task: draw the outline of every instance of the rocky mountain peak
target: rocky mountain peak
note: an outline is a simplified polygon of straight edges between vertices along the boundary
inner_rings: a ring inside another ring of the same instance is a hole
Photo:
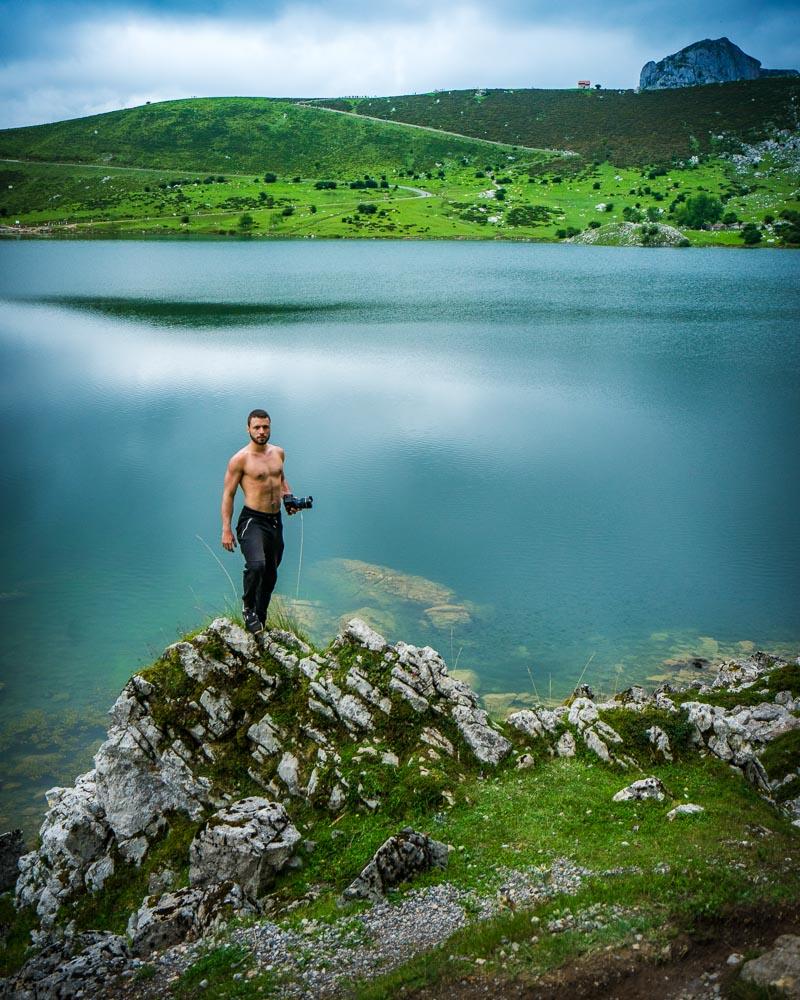
[[[640,89],[664,89],[745,80],[757,79],[764,76],[787,75],[793,76],[800,75],[796,70],[763,70],[759,60],[747,54],[728,38],[723,36],[717,39],[705,39],[694,43],[664,58],[658,62],[650,61],[642,68],[640,76]]]

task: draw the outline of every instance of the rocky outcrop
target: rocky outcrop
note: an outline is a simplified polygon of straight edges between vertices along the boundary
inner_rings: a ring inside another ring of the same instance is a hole
[[[768,799],[776,801],[800,826],[800,776],[784,753],[773,754],[769,774],[760,760],[767,748],[800,727],[796,667],[762,653],[721,664],[716,674],[679,691],[666,684],[652,693],[637,685],[604,702],[583,684],[563,705],[515,711],[504,725],[491,721],[471,687],[451,676],[438,652],[400,642],[392,645],[358,619],[349,622],[327,650],[318,652],[290,633],[272,629],[257,640],[228,619],[217,619],[198,635],[169,647],[154,665],[131,679],[112,709],[108,738],[97,752],[94,768],[69,787],[50,790],[38,848],[20,859],[15,903],[36,910],[40,955],[16,982],[50,977],[56,939],[61,935],[61,966],[85,972],[89,984],[97,969],[204,935],[232,915],[263,914],[275,903],[276,883],[287,868],[301,866],[314,843],[302,840],[298,827],[316,816],[332,828],[344,815],[393,809],[400,813],[417,802],[440,812],[465,799],[460,784],[501,766],[530,768],[543,756],[587,758],[639,778],[652,764],[690,753],[711,754],[738,769]],[[447,846],[406,828],[386,842],[344,893],[344,899],[380,899],[386,889],[427,868],[447,864]],[[131,943],[112,937],[83,938],[74,932],[101,892],[129,900],[123,913]],[[614,798],[670,797],[654,778],[635,781]],[[702,808],[675,802],[670,818]],[[59,996],[55,979],[40,996]]]
[[[273,629],[258,640],[227,619],[217,619],[193,639],[173,644],[153,667],[131,678],[113,707],[108,737],[96,753],[94,769],[76,780],[74,787],[50,789],[39,849],[20,858],[16,905],[34,907],[43,928],[53,927],[60,907],[88,893],[98,893],[115,873],[144,865],[154,844],[168,838],[177,820],[197,825],[190,851],[190,887],[174,889],[161,907],[158,894],[149,896],[131,933],[153,940],[170,940],[179,932],[191,935],[207,923],[200,911],[210,907],[201,890],[229,884],[254,906],[291,859],[300,837],[287,812],[295,799],[337,813],[346,808],[377,810],[388,787],[367,788],[362,779],[361,762],[370,758],[401,776],[402,772],[430,780],[435,771],[443,785],[455,781],[469,767],[495,766],[511,752],[511,743],[488,718],[472,689],[451,676],[438,652],[402,643],[393,646],[358,619],[351,620],[325,653],[317,653],[292,634]],[[398,717],[404,750],[401,755],[377,732],[389,718]],[[454,802],[452,791],[442,787],[443,805]],[[346,762],[342,751],[355,743],[357,752]],[[245,787],[262,795],[241,795]]]
[[[131,957],[131,952],[124,937],[106,932],[88,932],[56,939],[50,942],[31,960],[27,963],[16,979],[13,992],[1,994],[19,1000],[70,1000],[76,997],[99,996],[110,978],[119,973],[126,967]]]
[[[447,867],[448,849],[446,845],[408,827],[386,841],[377,851],[369,863],[343,893],[343,900],[363,899],[377,901],[383,898],[387,889],[410,879],[415,875],[435,867],[442,868]]]
[[[641,69],[639,89],[666,89],[715,83],[757,79],[763,76],[800,76],[796,70],[762,70],[760,60],[746,54],[726,37],[713,40],[707,39],[696,42],[657,62],[650,61]]]
[[[760,758],[772,741],[800,728],[800,697],[794,697],[789,689],[775,691],[763,686],[765,677],[773,671],[788,666],[787,661],[757,651],[748,657],[722,662],[708,685],[699,680],[692,685],[674,689],[667,684],[650,694],[642,686],[633,686],[607,701],[595,701],[582,690],[574,692],[566,704],[550,710],[542,707],[511,713],[506,722],[534,746],[542,746],[549,755],[569,757],[584,749],[605,762],[625,768],[639,767],[636,754],[619,732],[602,717],[607,713],[622,710],[649,718],[660,717],[662,724],[653,723],[643,730],[651,749],[651,759],[669,761],[675,757],[666,728],[669,717],[679,718],[690,724],[690,742],[699,753],[711,753],[737,769],[769,801],[784,798],[779,807],[800,827],[800,794],[787,798],[780,794],[783,787],[800,789],[800,774],[789,765],[785,773],[768,775]],[[718,695],[743,694],[742,704],[726,707],[708,703]],[[534,759],[528,754],[519,758],[518,767],[529,767]],[[751,704],[754,689],[762,700]]]

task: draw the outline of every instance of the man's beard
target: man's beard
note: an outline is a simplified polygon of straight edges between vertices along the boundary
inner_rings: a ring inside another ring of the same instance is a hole
[[[262,435],[256,436],[250,433],[250,437],[253,443],[259,444],[266,444],[269,438],[269,434]]]

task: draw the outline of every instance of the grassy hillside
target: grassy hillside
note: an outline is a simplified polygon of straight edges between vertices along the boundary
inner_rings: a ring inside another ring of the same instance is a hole
[[[475,140],[349,118],[287,102],[262,98],[209,98],[166,102],[56,123],[0,131],[0,158],[160,168],[212,172],[272,171],[279,174],[324,176],[333,172],[338,177],[348,172],[380,171],[390,166],[415,172],[433,169],[446,160],[482,156],[496,148]]]
[[[699,165],[662,171],[587,164],[573,158],[537,164],[511,162],[503,170],[448,161],[440,169],[415,174],[389,167],[366,182],[360,172],[320,185],[319,178],[280,176],[267,182],[262,174],[204,174],[163,170],[34,163],[0,163],[0,232],[90,236],[203,234],[257,237],[346,237],[519,239],[553,241],[628,220],[677,224],[691,244],[743,246],[744,231],[736,226],[720,230],[694,229],[678,223],[675,216],[690,199],[714,191],[726,215],[756,227],[762,245],[797,244],[799,233],[779,217],[783,211],[800,216],[797,176],[764,164],[739,175],[725,162],[712,159]]]
[[[699,153],[668,165],[635,165],[438,132],[433,129],[267,99],[217,98],[169,102],[70,121],[0,132],[0,234],[105,236],[197,234],[285,237],[384,237],[561,240],[599,229],[592,242],[626,222],[649,227],[641,242],[658,244],[656,222],[679,229],[691,245],[796,245],[800,240],[800,190],[797,149],[767,143],[740,161]],[[587,111],[610,107],[612,102],[662,98],[665,94],[538,92],[468,94],[476,118],[458,123],[463,128],[501,122],[503,109],[516,108],[521,120],[532,94],[548,94],[562,104],[586,109],[584,142],[601,119]],[[781,125],[777,99],[760,106],[754,98],[739,105],[740,133],[746,118],[756,139],[768,119]],[[402,99],[419,111],[466,100],[464,92]],[[644,120],[626,126],[653,161],[661,132],[646,133]],[[753,93],[788,95],[795,81],[757,81]],[[703,221],[686,211],[696,198],[711,198],[713,212]],[[364,110],[397,110],[401,99],[354,102]],[[693,89],[704,100],[735,92],[724,86]],[[563,131],[548,136],[553,145],[567,146],[571,135]],[[673,107],[690,108],[684,94]],[[759,118],[768,103],[774,117]],[[718,219],[725,228],[709,229]]]
[[[727,143],[716,136],[731,136],[751,142],[768,136],[774,129],[797,129],[800,80],[788,78],[768,79],[639,93],[631,90],[464,90],[415,95],[319,101],[319,105],[384,119],[417,124],[482,138],[535,147],[570,149],[592,160],[607,160],[619,166],[665,162],[723,148]]]

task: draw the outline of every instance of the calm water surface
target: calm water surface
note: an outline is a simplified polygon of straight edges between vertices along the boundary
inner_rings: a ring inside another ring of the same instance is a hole
[[[128,676],[184,631],[236,601],[224,569],[239,587],[241,562],[219,547],[219,494],[225,461],[244,442],[244,415],[261,404],[273,414],[273,441],[287,448],[287,475],[296,493],[313,493],[316,509],[286,523],[287,550],[278,590],[315,640],[327,641],[342,616],[360,612],[390,637],[437,646],[452,666],[474,671],[482,691],[563,696],[581,676],[603,690],[663,675],[688,654],[715,655],[756,645],[783,650],[800,646],[800,534],[797,442],[800,438],[800,254],[789,252],[662,251],[499,244],[307,242],[298,243],[1,243],[0,248],[0,409],[3,418],[0,614],[0,826],[31,823],[43,811],[42,789],[72,779],[105,728],[104,712]]]

